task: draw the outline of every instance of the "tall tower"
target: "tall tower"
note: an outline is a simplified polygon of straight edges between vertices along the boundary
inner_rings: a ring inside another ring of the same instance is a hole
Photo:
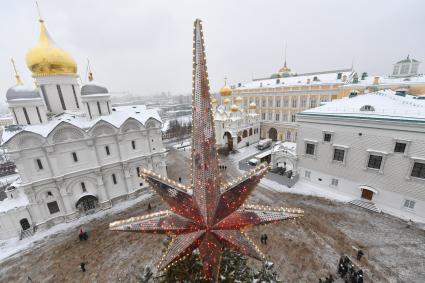
[[[80,107],[80,91],[77,80],[77,67],[76,63],[70,54],[57,46],[50,36],[44,24],[44,20],[40,16],[39,20],[40,26],[40,32],[39,39],[35,47],[31,48],[26,55],[26,63],[31,72],[36,84],[40,87],[43,99],[47,108],[47,112],[53,114],[63,113],[66,110],[78,110]]]

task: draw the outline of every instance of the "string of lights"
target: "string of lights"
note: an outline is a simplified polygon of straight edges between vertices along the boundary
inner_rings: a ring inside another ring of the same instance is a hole
[[[218,167],[219,162],[216,144],[208,77],[205,54],[204,39],[201,22],[198,18],[194,24],[193,63],[192,128],[191,178],[192,182],[188,187],[146,169],[142,170],[141,176],[171,209],[111,223],[109,229],[114,230],[148,233],[166,233],[174,236],[158,264],[156,269],[163,270],[183,259],[194,250],[198,249],[205,277],[208,281],[217,282],[220,270],[220,264],[223,247],[261,260],[265,258],[259,249],[246,235],[242,230],[253,225],[262,225],[280,221],[293,219],[303,216],[303,210],[295,208],[274,208],[266,206],[243,204],[269,168],[266,164],[261,164],[238,178],[230,182],[224,182]]]

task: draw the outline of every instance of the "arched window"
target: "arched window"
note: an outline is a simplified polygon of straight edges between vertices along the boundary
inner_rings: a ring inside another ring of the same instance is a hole
[[[48,191],[47,194],[47,196],[53,196],[52,192],[50,191]]]
[[[286,136],[286,140],[289,141],[291,140],[291,132],[289,131],[287,131]]]
[[[365,105],[361,107],[360,110],[361,111],[375,111],[374,107],[370,105]]]

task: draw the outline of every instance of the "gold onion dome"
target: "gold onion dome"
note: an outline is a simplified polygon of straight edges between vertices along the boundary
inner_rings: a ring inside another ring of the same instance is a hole
[[[237,103],[241,103],[243,99],[241,98],[243,97],[239,96],[235,98],[235,102]]]
[[[256,109],[256,104],[253,102],[249,104],[249,109]]]
[[[223,100],[224,105],[225,104],[229,104],[230,103],[230,99],[227,99],[227,98]]]
[[[77,70],[77,66],[76,63],[70,54],[61,48],[57,47],[55,43],[50,36],[44,24],[43,19],[40,19],[40,34],[39,39],[35,47],[31,48],[26,55],[26,62],[28,67],[34,76],[65,74],[76,74]]]
[[[222,87],[219,92],[222,97],[226,97],[231,96],[232,92],[232,90],[226,85]]]
[[[231,112],[235,112],[239,111],[239,108],[235,105],[233,104],[230,108]]]

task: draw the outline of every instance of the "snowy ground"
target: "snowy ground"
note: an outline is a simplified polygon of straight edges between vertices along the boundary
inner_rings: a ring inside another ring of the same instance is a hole
[[[404,221],[384,214],[372,213],[344,203],[338,195],[320,195],[327,198],[308,195],[313,193],[318,194],[314,188],[305,183],[300,183],[294,188],[286,189],[266,179],[260,185],[247,202],[265,205],[292,207],[301,207],[305,212],[305,216],[298,221],[257,227],[247,230],[248,235],[273,262],[283,282],[318,282],[318,278],[334,273],[336,265],[341,252],[354,258],[355,253],[352,247],[359,247],[365,252],[365,256],[360,262],[354,261],[357,266],[365,271],[367,282],[425,282],[425,249],[425,238],[424,231],[414,227],[407,229]],[[139,199],[107,211],[102,215],[92,216],[77,224],[67,224],[61,228],[57,226],[47,234],[36,236],[36,241],[29,245],[21,244],[24,250],[0,262],[0,282],[24,282],[30,275],[34,282],[137,282],[137,273],[141,267],[154,265],[165,248],[163,242],[165,236],[114,232],[107,229],[109,222],[147,213],[147,201],[151,203],[154,211],[164,208],[157,196],[147,200]],[[184,183],[189,183],[188,172],[188,152],[171,150],[168,155],[168,163],[169,177],[176,179],[182,175]],[[77,235],[82,222],[90,231],[90,239],[86,242],[79,242]],[[238,175],[237,164],[229,160],[228,170],[224,173],[229,177]],[[268,245],[261,245],[259,239],[260,233],[268,233]],[[87,273],[79,272],[78,264],[82,261],[87,262]],[[259,266],[259,262],[252,260],[250,264]],[[296,190],[297,194],[289,193]]]

